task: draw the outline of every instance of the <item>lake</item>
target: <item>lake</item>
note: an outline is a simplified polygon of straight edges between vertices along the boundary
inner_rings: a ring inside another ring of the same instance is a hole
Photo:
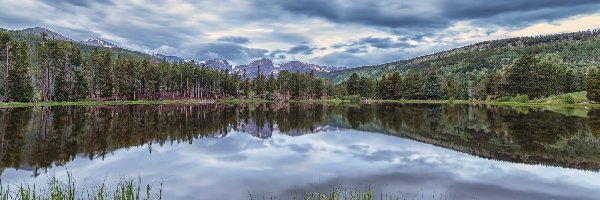
[[[165,199],[249,199],[250,194],[256,198],[289,199],[293,193],[326,190],[333,187],[361,188],[372,186],[376,194],[383,192],[409,199],[468,199],[599,199],[600,193],[600,110],[581,108],[552,108],[506,107],[478,105],[402,104],[328,105],[320,104],[201,104],[197,105],[147,105],[0,109],[1,150],[0,177],[3,184],[35,183],[43,186],[52,175],[64,180],[68,172],[73,174],[78,184],[94,185],[106,179],[108,183],[126,177],[141,177],[144,183],[156,184],[163,183]]]

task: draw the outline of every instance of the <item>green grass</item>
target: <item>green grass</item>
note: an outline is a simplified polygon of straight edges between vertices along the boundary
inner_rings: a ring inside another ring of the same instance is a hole
[[[36,200],[40,199],[63,200],[86,199],[102,200],[106,199],[125,200],[139,200],[162,199],[162,183],[160,183],[160,188],[156,191],[152,191],[152,185],[149,184],[144,186],[141,183],[141,178],[133,179],[134,178],[123,179],[114,186],[111,187],[104,182],[98,186],[92,187],[85,187],[77,186],[70,173],[66,182],[60,181],[54,177],[50,178],[47,185],[41,187],[34,185],[25,184],[15,185],[6,185],[0,182],[0,200],[20,199],[21,200]]]
[[[108,105],[144,105],[179,104],[194,104],[213,103],[216,101],[208,100],[138,100],[134,101],[89,101],[67,102],[0,102],[0,108],[6,108],[29,107],[42,107],[65,106],[85,106]]]
[[[492,101],[470,100],[368,100],[368,102],[377,103],[394,103],[417,104],[476,104],[487,105],[510,106],[515,106],[522,107],[520,106],[539,107],[600,107],[600,104],[589,104],[586,95],[587,94],[584,90],[583,92],[578,92],[552,96],[545,98],[533,100],[530,101],[526,100],[527,95],[521,95],[514,97],[501,97],[496,100]]]
[[[545,106],[572,107],[600,107],[600,104],[589,104],[587,99],[585,90],[582,92],[578,92],[547,97],[547,98],[526,101],[526,96],[522,95],[514,97],[501,97],[494,101],[466,100],[386,100],[370,99],[365,102],[371,103],[393,103],[416,104],[478,104],[508,106],[522,106],[541,107]],[[69,102],[39,102],[35,103],[7,102],[0,102],[0,108],[35,107],[68,106],[85,106],[108,105],[150,105],[183,104],[202,104],[209,103],[230,104],[253,103],[266,103],[273,102],[268,100],[250,99],[243,100],[235,98],[228,99],[208,100],[148,100],[126,101],[91,101]],[[333,104],[350,103],[360,103],[360,101],[349,99],[339,99],[334,99],[298,100],[290,100],[289,103],[329,103]]]
[[[534,100],[534,102],[546,103],[551,104],[578,104],[589,101],[588,100],[586,96],[587,92],[583,91],[582,92],[578,92],[565,94],[553,96],[537,100]],[[572,103],[566,102],[570,99],[574,100],[573,101]]]

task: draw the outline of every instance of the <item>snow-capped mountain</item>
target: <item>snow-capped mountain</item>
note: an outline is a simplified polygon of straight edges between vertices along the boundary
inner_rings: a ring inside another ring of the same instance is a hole
[[[86,41],[82,41],[81,43],[89,45],[102,47],[113,48],[120,48],[120,47],[114,44],[102,39],[98,38],[91,38],[93,39],[89,39]]]
[[[227,60],[221,59],[217,59],[207,60],[203,63],[195,61],[193,62],[199,65],[203,65],[210,68],[221,70],[227,70],[232,73],[236,72],[240,75],[245,75],[251,78],[256,77],[260,67],[260,72],[266,76],[270,75],[272,73],[277,76],[281,71],[285,70],[291,72],[298,72],[305,73],[311,71],[325,73],[345,69],[347,69],[342,67],[326,66],[322,66],[296,61],[291,61],[279,64],[275,64],[272,60],[263,57],[262,59],[253,61],[251,64],[245,65],[232,66]],[[53,38],[57,40],[77,42],[62,35],[45,28],[39,27],[29,28],[21,30],[23,32],[38,36],[45,32],[47,38]],[[100,47],[126,49],[124,48],[100,38],[93,38],[91,39],[78,42],[76,43]],[[159,60],[165,60],[170,63],[190,62],[192,60],[186,60],[180,57],[172,55],[167,55],[159,53],[155,53],[150,55]]]
[[[295,71],[304,72],[308,72],[312,71],[317,72],[329,72],[344,69],[346,69],[342,67],[326,66],[321,66],[314,64],[305,63],[298,61],[291,61],[284,63],[280,64],[281,71],[282,70],[286,70],[292,72],[297,72]]]
[[[170,63],[178,63],[185,62],[186,60],[177,56],[174,56],[166,55],[158,53],[154,53],[152,56],[157,59],[160,60],[164,60]]]
[[[328,72],[345,69],[346,68],[341,67],[327,66],[320,66],[315,64],[311,64],[305,63],[298,61],[291,61],[277,65],[274,65],[272,60],[264,58],[263,59],[257,60],[253,62],[248,65],[239,65],[234,67],[234,71],[241,75],[245,74],[250,77],[255,77],[258,73],[258,69],[260,65],[261,74],[267,75],[271,74],[278,75],[280,71],[299,72],[304,73],[312,71],[315,72]]]
[[[226,60],[220,59],[214,59],[212,60],[208,60],[203,63],[204,65],[204,66],[215,69],[221,70],[225,70],[232,71],[233,69],[232,65]]]
[[[258,75],[259,67],[262,74],[267,75],[271,74],[272,72],[275,74],[279,72],[274,65],[272,60],[264,58],[262,58],[262,59],[254,61],[248,65],[239,65],[235,67],[233,71],[238,73],[241,75],[245,75],[248,77],[254,77]]]

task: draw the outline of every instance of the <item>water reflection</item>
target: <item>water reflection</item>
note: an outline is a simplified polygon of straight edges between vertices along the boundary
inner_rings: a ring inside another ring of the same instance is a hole
[[[262,139],[271,138],[274,131],[293,136],[344,128],[349,128],[396,135],[483,157],[514,162],[551,165],[590,170],[600,170],[599,152],[600,120],[600,110],[590,110],[586,117],[568,116],[563,113],[536,108],[515,109],[506,107],[497,107],[458,105],[410,105],[388,104],[341,106],[329,106],[316,104],[280,105],[270,104],[247,105],[210,105],[189,106],[161,105],[75,107],[25,108],[0,110],[1,132],[1,168],[47,168],[53,164],[62,165],[72,160],[77,156],[90,158],[101,157],[114,150],[154,143],[161,145],[168,143],[192,143],[193,139],[209,137],[220,138],[233,131],[243,132]],[[295,147],[300,151],[307,147]]]
[[[84,176],[102,172],[116,176],[140,174],[153,180],[168,177],[167,192],[180,190],[203,191],[206,198],[247,197],[247,190],[275,196],[284,196],[292,191],[313,190],[317,185],[366,184],[378,184],[384,189],[415,195],[422,194],[424,188],[466,198],[504,199],[509,193],[520,199],[591,199],[598,194],[600,174],[593,172],[523,164],[537,164],[595,171],[600,168],[599,153],[600,110],[543,108],[516,108],[461,105],[411,105],[389,104],[332,106],[319,104],[302,104],[212,105],[165,105],[27,108],[0,110],[1,158],[0,168],[4,180],[22,180],[31,175],[37,176],[46,171],[62,174],[65,169],[55,166],[66,166],[76,174]],[[171,192],[171,197],[184,199],[193,197],[193,192]],[[225,188],[221,185],[230,185],[237,189]],[[563,188],[562,193],[552,188]],[[383,133],[389,135],[373,134],[367,132]]]

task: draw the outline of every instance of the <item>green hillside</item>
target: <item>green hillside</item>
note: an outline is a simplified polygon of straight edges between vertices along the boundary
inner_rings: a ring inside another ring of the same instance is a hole
[[[27,43],[28,47],[29,58],[33,68],[39,67],[36,57],[35,53],[36,49],[36,44],[41,43],[42,39],[40,35],[35,35],[18,30],[8,30],[0,28],[0,31],[4,31],[10,33],[11,37],[12,38],[17,41],[24,41]],[[115,59],[117,54],[123,57],[144,58],[151,58],[151,55],[139,52],[121,48],[109,48],[112,55]],[[76,46],[78,46],[81,52],[82,57],[87,58],[91,52],[95,48],[100,48],[102,49],[107,47],[99,47],[75,42]]]
[[[438,69],[443,77],[458,74],[489,73],[510,66],[515,60],[526,54],[532,54],[542,57],[549,57],[553,60],[561,62],[574,69],[585,69],[595,66],[600,66],[600,30],[596,29],[597,30],[558,34],[528,37],[523,37],[495,40],[482,42],[467,46],[411,59],[378,65],[362,67],[320,74],[321,78],[330,79],[335,83],[339,83],[347,79],[353,73],[373,79],[380,78],[382,74],[387,74],[396,71],[404,72],[408,70],[415,69],[424,72],[430,69]]]

